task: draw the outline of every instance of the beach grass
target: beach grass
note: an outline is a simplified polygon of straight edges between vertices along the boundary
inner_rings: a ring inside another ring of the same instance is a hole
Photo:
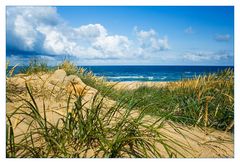
[[[165,157],[185,157],[182,151],[191,152],[183,143],[174,140],[170,137],[161,132],[160,128],[164,128],[164,123],[168,120],[186,125],[202,127],[210,127],[221,130],[233,132],[234,122],[234,75],[233,70],[229,69],[224,71],[168,84],[166,87],[159,88],[143,86],[132,90],[118,90],[111,86],[107,85],[105,78],[96,77],[93,73],[77,67],[69,61],[65,61],[57,67],[65,70],[68,75],[74,74],[81,78],[84,83],[98,90],[91,102],[87,102],[83,101],[84,93],[80,94],[69,93],[64,107],[65,113],[57,113],[60,117],[56,123],[52,123],[47,117],[47,110],[44,96],[41,102],[37,102],[34,91],[30,85],[26,83],[25,86],[27,93],[27,97],[20,97],[21,104],[11,114],[7,113],[6,132],[6,156],[10,158],[19,157],[25,158],[28,157],[43,158],[48,157],[64,157],[68,158],[87,157],[100,157],[109,158],[132,157],[138,158]],[[53,72],[46,64],[35,61],[24,71],[28,74],[43,72]],[[18,96],[14,87],[7,83],[7,97],[11,98],[14,92]],[[14,129],[21,124],[25,124],[27,131],[17,135]],[[104,100],[109,98],[117,102],[112,107],[105,107]],[[28,119],[23,119],[16,125],[11,121],[20,115]],[[146,124],[145,115],[150,115],[155,117],[156,121],[151,121]],[[139,115],[132,118],[132,111],[138,111]],[[15,67],[6,73],[13,76]],[[181,147],[181,150],[175,148],[175,146]],[[159,151],[159,144],[162,149]]]
[[[119,89],[121,90],[112,89],[108,96],[117,101],[125,100],[131,102],[140,102],[137,106],[139,110],[147,108],[144,113],[162,117],[168,116],[168,119],[185,124],[203,127],[212,127],[221,130],[233,131],[234,111],[234,73],[232,69],[228,69],[215,73],[201,76],[176,82],[169,82],[166,87],[156,87],[142,86],[136,89],[131,90]],[[110,87],[115,88],[112,86],[106,85],[106,80],[95,77],[91,75],[82,77],[82,80],[87,84],[96,88],[100,91]]]
[[[183,157],[185,156],[171,145],[175,144],[185,149],[185,145],[175,141],[169,137],[159,132],[159,129],[163,128],[162,118],[147,124],[143,119],[143,113],[141,113],[136,117],[131,117],[131,112],[137,104],[128,105],[124,102],[120,102],[107,109],[103,109],[103,101],[104,97],[99,96],[99,92],[95,95],[89,108],[82,100],[82,95],[72,98],[75,100],[74,105],[70,110],[70,103],[72,96],[70,93],[65,109],[67,114],[63,115],[59,114],[62,118],[59,119],[56,124],[49,121],[46,115],[46,108],[44,102],[41,110],[28,84],[26,84],[29,100],[24,98],[22,100],[24,103],[12,113],[7,116],[7,129],[6,136],[7,157],[11,158],[18,157],[24,158],[29,157],[39,158],[54,157],[76,158],[93,157],[113,158],[128,157],[142,158],[161,157],[174,157],[177,155]],[[11,120],[11,119],[20,114],[26,119],[21,120],[21,123],[26,124],[28,130],[23,133],[16,135],[13,133],[15,128]],[[165,153],[163,153],[157,148],[156,144],[162,145]],[[121,110],[124,106],[128,106],[129,110]],[[42,113],[39,111],[45,111]],[[190,151],[186,149],[185,151]]]
[[[29,74],[27,75],[39,73],[44,73],[52,71],[53,70],[49,68],[47,64],[47,62],[42,59],[36,58],[31,58],[29,61],[29,62],[28,66],[27,66],[20,71],[22,73]]]

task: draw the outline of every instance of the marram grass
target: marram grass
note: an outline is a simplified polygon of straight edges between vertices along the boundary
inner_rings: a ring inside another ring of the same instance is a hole
[[[148,107],[148,109],[144,113],[148,114],[161,117],[162,116],[168,115],[168,119],[185,124],[192,125],[196,125],[202,127],[212,127],[221,130],[229,130],[233,131],[234,119],[234,75],[233,70],[229,69],[213,74],[202,76],[177,82],[169,82],[166,87],[159,88],[155,87],[151,87],[143,86],[134,90],[117,90],[112,92],[109,96],[118,101],[124,97],[126,101],[127,100],[131,100],[136,101],[143,100],[137,106],[139,110]]]
[[[76,158],[91,157],[113,158],[128,157],[144,158],[157,157],[173,157],[177,156],[184,157],[181,151],[176,150],[172,145],[182,146],[184,150],[189,152],[189,150],[185,148],[185,145],[175,141],[158,131],[163,125],[160,119],[149,124],[145,124],[143,112],[136,117],[131,117],[131,112],[138,103],[130,105],[123,102],[117,103],[109,109],[103,108],[103,102],[104,96],[100,96],[98,92],[94,97],[89,108],[83,100],[81,95],[72,98],[76,101],[70,110],[70,99],[72,99],[71,93],[66,104],[66,114],[61,116],[61,118],[55,124],[49,121],[46,115],[46,110],[44,102],[41,110],[35,99],[29,86],[26,83],[26,88],[30,99],[21,99],[24,103],[12,113],[7,116],[7,157],[33,157],[37,158],[54,157]],[[28,130],[22,134],[14,135],[14,129],[22,124],[26,124]],[[20,114],[25,117],[29,121],[23,120],[15,127],[11,121],[15,116]],[[157,146],[157,144],[163,147],[161,152]],[[130,110],[123,110],[127,105]],[[43,110],[43,114],[39,113]]]
[[[99,91],[94,97],[89,107],[83,100],[83,95],[71,93],[68,97],[65,108],[65,114],[58,113],[60,117],[56,123],[52,123],[46,116],[46,110],[44,95],[41,105],[36,101],[35,92],[27,83],[26,88],[29,99],[20,97],[22,103],[12,114],[7,114],[6,139],[6,147],[7,157],[34,157],[38,158],[55,157],[64,157],[68,158],[79,157],[98,157],[109,158],[132,157],[146,158],[155,157],[184,157],[184,154],[172,145],[177,145],[187,152],[191,152],[184,144],[176,141],[165,135],[158,130],[163,128],[164,120],[168,120],[194,126],[205,127],[211,127],[222,130],[229,131],[233,131],[234,123],[234,75],[233,70],[229,69],[218,73],[172,83],[163,88],[145,87],[144,86],[134,90],[117,90],[112,86],[107,86],[104,78],[99,78],[81,68],[79,69],[70,62],[66,61],[58,66],[63,69],[69,74],[74,74],[79,76],[86,84],[95,88]],[[28,67],[26,73],[28,74],[53,71],[47,69],[44,64],[33,64]],[[7,98],[12,101],[10,98],[15,93],[17,98],[19,92],[15,92],[16,87],[12,86],[7,83]],[[144,117],[147,113],[158,118],[155,123],[145,124]],[[104,98],[111,98],[117,102],[113,107],[107,108],[104,107]],[[16,127],[22,124],[28,127],[26,133],[16,134],[15,131]],[[28,120],[22,119],[16,124],[10,120],[16,119],[20,115],[29,119]],[[136,109],[140,113],[138,117],[133,118],[130,113]],[[6,73],[12,77],[16,66]],[[161,152],[156,144],[162,146]],[[74,101],[73,105],[69,104]],[[45,95],[52,96],[46,93]]]

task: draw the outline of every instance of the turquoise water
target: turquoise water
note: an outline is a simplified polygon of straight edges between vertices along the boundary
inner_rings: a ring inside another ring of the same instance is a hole
[[[217,72],[223,70],[227,68],[232,68],[234,67],[224,66],[85,66],[86,70],[90,70],[97,76],[104,76],[110,81],[175,81],[187,78],[191,78],[195,76],[207,74]]]

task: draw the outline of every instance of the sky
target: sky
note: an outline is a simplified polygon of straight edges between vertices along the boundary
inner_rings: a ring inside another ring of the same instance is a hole
[[[67,58],[78,65],[228,65],[232,66],[234,63],[234,8],[230,6],[190,6],[186,7],[182,6],[113,6],[91,6],[63,6],[59,7],[55,6],[45,6],[25,7],[7,7],[6,15],[7,19],[6,32],[6,51],[7,58],[12,65],[17,64],[23,65],[28,63],[30,58],[38,58],[45,61],[50,65],[55,65]]]

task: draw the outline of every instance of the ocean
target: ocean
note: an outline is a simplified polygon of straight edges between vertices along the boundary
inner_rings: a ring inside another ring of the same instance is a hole
[[[109,81],[117,82],[118,81],[131,81],[129,82],[138,81],[176,81],[188,78],[192,78],[196,76],[209,74],[210,73],[214,73],[223,70],[227,68],[233,68],[231,69],[235,68],[231,66],[80,66],[90,71],[91,71],[97,76],[104,76]],[[24,68],[24,66],[20,66],[15,70],[15,74],[20,72],[20,70]]]
[[[97,76],[105,76],[108,81],[162,81],[176,81],[188,78],[192,78],[199,75],[205,75],[211,73],[213,73],[229,68],[234,68],[230,66],[84,66],[84,68],[91,71]]]

